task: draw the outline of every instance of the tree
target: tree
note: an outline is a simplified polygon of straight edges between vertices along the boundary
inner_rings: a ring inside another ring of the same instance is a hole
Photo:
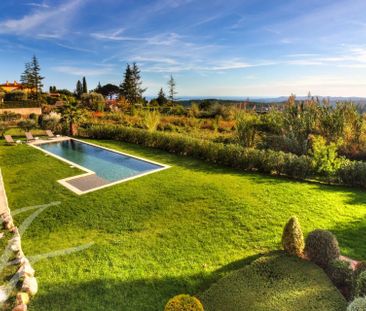
[[[120,95],[124,97],[127,100],[133,105],[137,103],[142,102],[143,98],[142,96],[146,89],[141,88],[142,82],[139,69],[136,63],[133,63],[132,68],[128,63],[124,75],[124,79],[120,86]]]
[[[292,216],[289,220],[285,226],[284,229],[282,237],[282,245],[284,249],[288,254],[296,256],[300,256],[303,254],[304,246],[304,239],[300,224],[297,218],[298,217]]]
[[[176,83],[172,75],[171,75],[169,80],[168,81],[168,87],[169,91],[168,92],[168,97],[171,104],[173,104],[175,99],[175,95],[177,94],[176,89]]]
[[[40,73],[41,68],[40,67],[38,60],[34,54],[31,61],[25,64],[25,70],[21,76],[20,80],[21,80],[22,84],[31,89],[32,98],[33,97],[38,98],[43,86],[42,81],[44,78]]]
[[[162,88],[161,88],[158,94],[158,95],[157,99],[156,99],[159,105],[162,106],[166,105],[168,101]]]
[[[83,77],[82,82],[82,93],[88,93],[88,91],[86,79],[87,78]]]
[[[80,80],[78,80],[76,86],[75,94],[77,97],[77,98],[81,99],[80,98],[83,93],[83,88],[82,84]]]
[[[81,121],[84,120],[85,116],[84,114],[84,110],[80,108],[77,104],[73,103],[75,104],[68,103],[63,106],[60,111],[62,116],[61,121],[65,123],[69,127],[69,131],[70,135],[77,135],[78,130],[78,126]]]
[[[90,92],[92,93],[85,93],[81,95],[81,102],[83,106],[84,107],[90,110],[95,111],[104,111],[105,105],[105,100],[102,94],[94,92]]]
[[[105,97],[109,97],[111,99],[119,94],[120,89],[119,88],[117,85],[111,84],[110,83],[103,86],[100,85],[100,82],[95,90],[95,92],[101,94]]]

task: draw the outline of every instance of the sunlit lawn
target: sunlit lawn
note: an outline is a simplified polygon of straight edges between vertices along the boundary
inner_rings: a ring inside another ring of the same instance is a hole
[[[49,207],[34,221],[23,237],[23,249],[29,256],[72,247],[94,242],[93,246],[81,252],[42,260],[35,264],[40,287],[39,293],[30,305],[32,310],[161,310],[168,298],[178,293],[198,294],[223,275],[248,263],[259,254],[279,248],[279,244],[283,225],[291,215],[298,215],[305,233],[317,228],[329,229],[337,235],[344,254],[359,259],[366,258],[366,217],[366,194],[363,190],[301,182],[252,174],[238,173],[234,170],[213,166],[202,162],[132,145],[114,142],[94,141],[105,146],[171,165],[169,169],[82,196],[77,196],[56,182],[59,179],[78,174],[77,170],[26,145],[10,146],[0,145],[0,160],[11,208],[15,209],[27,206],[59,201],[61,205]],[[16,218],[19,224],[28,214],[22,215]]]

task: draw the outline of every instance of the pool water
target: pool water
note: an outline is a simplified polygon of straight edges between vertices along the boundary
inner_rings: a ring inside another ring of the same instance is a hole
[[[108,181],[113,182],[128,178],[155,170],[161,169],[163,166],[152,163],[126,155],[115,152],[75,140],[72,139],[63,141],[48,143],[37,145],[42,149],[53,154],[90,170],[96,173],[96,175]]]

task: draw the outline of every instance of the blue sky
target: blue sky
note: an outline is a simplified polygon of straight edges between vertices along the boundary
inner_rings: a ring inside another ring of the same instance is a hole
[[[216,96],[275,96],[292,94],[305,95],[311,90],[312,94],[335,96],[366,96],[366,0],[287,0],[209,0],[37,0],[1,0],[0,5],[0,81],[18,80],[26,62],[36,53],[41,64],[46,86],[52,85],[73,90],[78,79],[85,75],[90,89],[98,83],[117,83],[121,81],[126,63],[137,62],[141,69],[147,95],[155,95],[161,87],[165,87],[170,74],[176,78],[179,95]]]

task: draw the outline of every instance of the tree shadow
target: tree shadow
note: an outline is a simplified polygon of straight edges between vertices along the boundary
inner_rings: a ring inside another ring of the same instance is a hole
[[[48,282],[40,283],[40,291],[31,303],[29,310],[51,310],[55,311],[60,310],[91,310],[95,311],[100,310],[132,310],[137,311],[163,310],[168,299],[178,294],[185,293],[196,295],[204,291],[221,278],[228,273],[248,265],[261,256],[261,254],[256,254],[231,263],[217,270],[210,273],[204,272],[192,275],[177,277],[171,277],[131,280],[129,281],[119,281],[117,275],[115,279],[101,279],[86,281],[82,281],[75,283],[66,282],[60,284]]]

